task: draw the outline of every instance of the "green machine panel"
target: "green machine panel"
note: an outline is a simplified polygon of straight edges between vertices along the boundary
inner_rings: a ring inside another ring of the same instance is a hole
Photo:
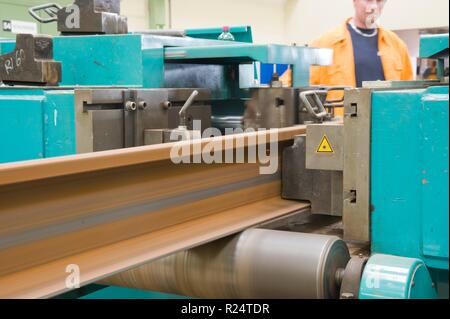
[[[0,130],[0,163],[5,163],[76,154],[75,138],[74,97],[73,90],[54,90],[26,89],[22,90],[0,89],[0,117],[1,121]]]
[[[421,260],[417,259],[378,254],[371,257],[364,271],[361,281],[360,293],[359,298],[362,299],[433,299],[437,298],[437,293],[429,272],[426,266]]]
[[[372,252],[421,259],[428,267],[445,270],[449,270],[449,202],[448,198],[449,188],[448,133],[449,113],[448,86],[439,86],[426,89],[373,92],[372,105],[372,165],[371,200],[373,208],[372,217]]]
[[[45,154],[44,147],[43,120],[44,116],[43,105],[44,98],[41,96],[31,96],[25,97],[24,96],[0,96],[0,118],[9,120],[2,122],[0,129],[0,163],[4,163],[32,159],[43,158]]]

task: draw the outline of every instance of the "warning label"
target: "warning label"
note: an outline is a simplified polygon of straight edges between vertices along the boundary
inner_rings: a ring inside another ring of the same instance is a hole
[[[323,153],[330,154],[334,153],[333,146],[332,148],[331,144],[328,139],[326,135],[325,134],[319,146],[318,147],[316,152],[319,153]]]

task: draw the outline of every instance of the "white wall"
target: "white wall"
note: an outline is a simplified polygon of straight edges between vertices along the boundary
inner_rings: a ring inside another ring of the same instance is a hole
[[[252,25],[255,42],[262,43],[296,43],[300,45],[308,43],[330,29],[334,27],[353,14],[352,0],[171,0],[172,28],[216,27],[226,25]],[[444,27],[449,25],[449,0],[388,0],[381,22],[385,26],[393,30],[423,29],[427,28]],[[149,25],[149,11],[148,0],[121,0],[123,14],[129,17],[129,27],[131,31],[147,29]]]
[[[383,25],[393,30],[420,29],[444,27],[449,25],[449,0],[388,0],[385,11],[382,18]]]
[[[242,25],[250,25],[253,29],[254,41],[258,43],[286,43],[285,33],[284,8],[286,0],[171,0],[172,24],[172,28],[179,29]]]
[[[299,44],[309,43],[328,30],[336,26],[354,14],[352,0],[289,0],[286,6],[286,40],[289,44],[295,42]],[[392,30],[422,29],[427,28],[444,27],[449,25],[449,0],[388,0],[380,22],[384,26]]]
[[[148,29],[149,25],[149,13],[148,0],[121,0],[121,14],[122,14],[128,17],[128,21],[129,31],[136,31]]]

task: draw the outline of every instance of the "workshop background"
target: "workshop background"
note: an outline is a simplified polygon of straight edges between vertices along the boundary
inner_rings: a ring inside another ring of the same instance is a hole
[[[122,14],[128,17],[130,31],[140,31],[148,29],[163,29],[170,28],[179,29],[213,27],[224,25],[251,25],[255,43],[306,44],[317,38],[326,31],[332,28],[339,22],[352,15],[352,1],[319,0],[224,0],[121,0]],[[444,33],[448,32],[449,8],[449,0],[396,0],[388,2],[381,21],[384,26],[396,32],[408,44],[413,67],[417,68],[417,58],[419,54],[419,38],[421,34]],[[13,20],[36,23],[28,13],[27,8],[34,5],[49,2],[45,0],[0,0],[0,20],[3,24],[7,21]],[[38,33],[56,35],[56,24],[36,24]],[[4,24],[0,31],[0,38],[13,38],[14,34],[8,31],[4,31]],[[66,5],[72,2],[71,0],[58,0],[59,5]],[[310,14],[317,11],[317,15]]]

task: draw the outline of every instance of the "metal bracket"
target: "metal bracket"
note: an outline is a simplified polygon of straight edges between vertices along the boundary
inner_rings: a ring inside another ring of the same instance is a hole
[[[369,89],[356,89],[345,92],[344,143],[345,152],[344,157],[344,207],[343,214],[344,236],[346,240],[361,242],[369,242],[371,237],[370,234],[370,217],[371,213],[370,204],[370,199],[371,139],[371,103],[372,91]]]
[[[147,145],[152,138],[146,133],[152,130],[166,131],[178,128],[180,124],[179,112],[186,101],[194,90],[199,91],[195,104],[188,108],[186,115],[188,131],[193,129],[193,120],[201,120],[201,131],[211,127],[211,119],[210,92],[205,89],[133,89],[106,88],[102,89],[75,89],[75,115],[77,127],[77,153],[86,153]]]
[[[368,257],[360,256],[356,257],[353,257],[347,265],[343,275],[341,287],[340,292],[340,299],[358,299],[359,295],[361,280],[363,275],[364,269],[369,259]]]
[[[0,80],[6,84],[41,85],[55,86],[60,82],[62,77],[61,72],[61,63],[53,60],[53,41],[51,37],[42,35],[36,36],[28,34],[18,34],[16,40],[16,49],[11,53],[0,56]]]

